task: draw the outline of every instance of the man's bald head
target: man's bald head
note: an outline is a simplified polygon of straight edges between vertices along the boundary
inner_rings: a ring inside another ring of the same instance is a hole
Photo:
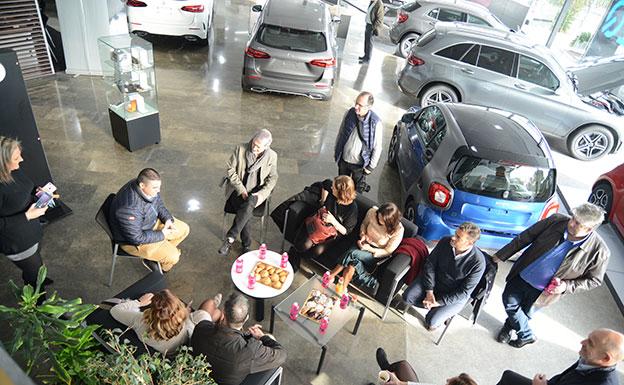
[[[582,347],[579,353],[582,358],[589,364],[604,367],[615,365],[624,358],[624,335],[611,329],[598,329],[591,332],[587,338],[581,342]]]

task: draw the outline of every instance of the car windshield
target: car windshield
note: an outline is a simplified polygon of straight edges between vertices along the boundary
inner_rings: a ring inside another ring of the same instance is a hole
[[[464,155],[457,164],[451,176],[451,182],[455,188],[468,192],[500,199],[523,202],[545,202],[553,195],[555,186],[555,170],[504,161],[492,161]]]
[[[270,25],[263,25],[258,34],[258,42],[269,47],[293,51],[314,53],[327,51],[327,43],[324,34],[320,32],[308,31],[285,27]]]

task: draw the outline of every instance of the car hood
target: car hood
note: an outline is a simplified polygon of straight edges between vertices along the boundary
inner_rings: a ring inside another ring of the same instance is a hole
[[[575,65],[566,69],[576,75],[578,80],[578,87],[577,92],[582,95],[588,95],[596,92],[610,90],[624,85],[624,56],[613,56],[615,57],[602,58],[590,57]]]

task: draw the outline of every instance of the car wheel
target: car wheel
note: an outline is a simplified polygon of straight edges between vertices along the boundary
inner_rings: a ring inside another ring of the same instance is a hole
[[[569,137],[568,144],[568,149],[571,155],[575,158],[586,161],[598,159],[610,152],[614,144],[614,139],[612,133],[605,127],[597,125],[592,125],[576,131]]]
[[[456,103],[459,99],[457,93],[453,89],[445,85],[439,84],[428,87],[422,94],[420,101],[420,106],[424,108],[425,107],[439,102]]]
[[[389,146],[387,159],[388,163],[391,167],[396,168],[397,166],[397,162],[398,140],[398,127],[396,126],[395,125]]]
[[[593,189],[588,200],[589,202],[598,206],[605,210],[606,214],[605,218],[609,216],[611,209],[613,201],[613,192],[611,187],[609,183],[605,182],[601,182],[596,185]]]
[[[401,57],[406,58],[408,57],[411,51],[411,49],[414,43],[418,40],[419,36],[418,34],[412,33],[408,33],[401,39],[398,46],[398,50]]]
[[[415,223],[417,208],[417,204],[410,198],[406,204],[405,206],[404,213],[404,217],[408,220],[413,223]]]

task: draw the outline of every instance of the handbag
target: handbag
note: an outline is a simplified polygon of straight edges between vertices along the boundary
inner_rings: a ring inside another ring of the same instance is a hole
[[[314,215],[308,217],[304,220],[309,240],[316,245],[324,242],[327,240],[336,236],[337,232],[334,226],[326,224],[323,220],[323,215],[329,211],[325,207],[321,207]]]

